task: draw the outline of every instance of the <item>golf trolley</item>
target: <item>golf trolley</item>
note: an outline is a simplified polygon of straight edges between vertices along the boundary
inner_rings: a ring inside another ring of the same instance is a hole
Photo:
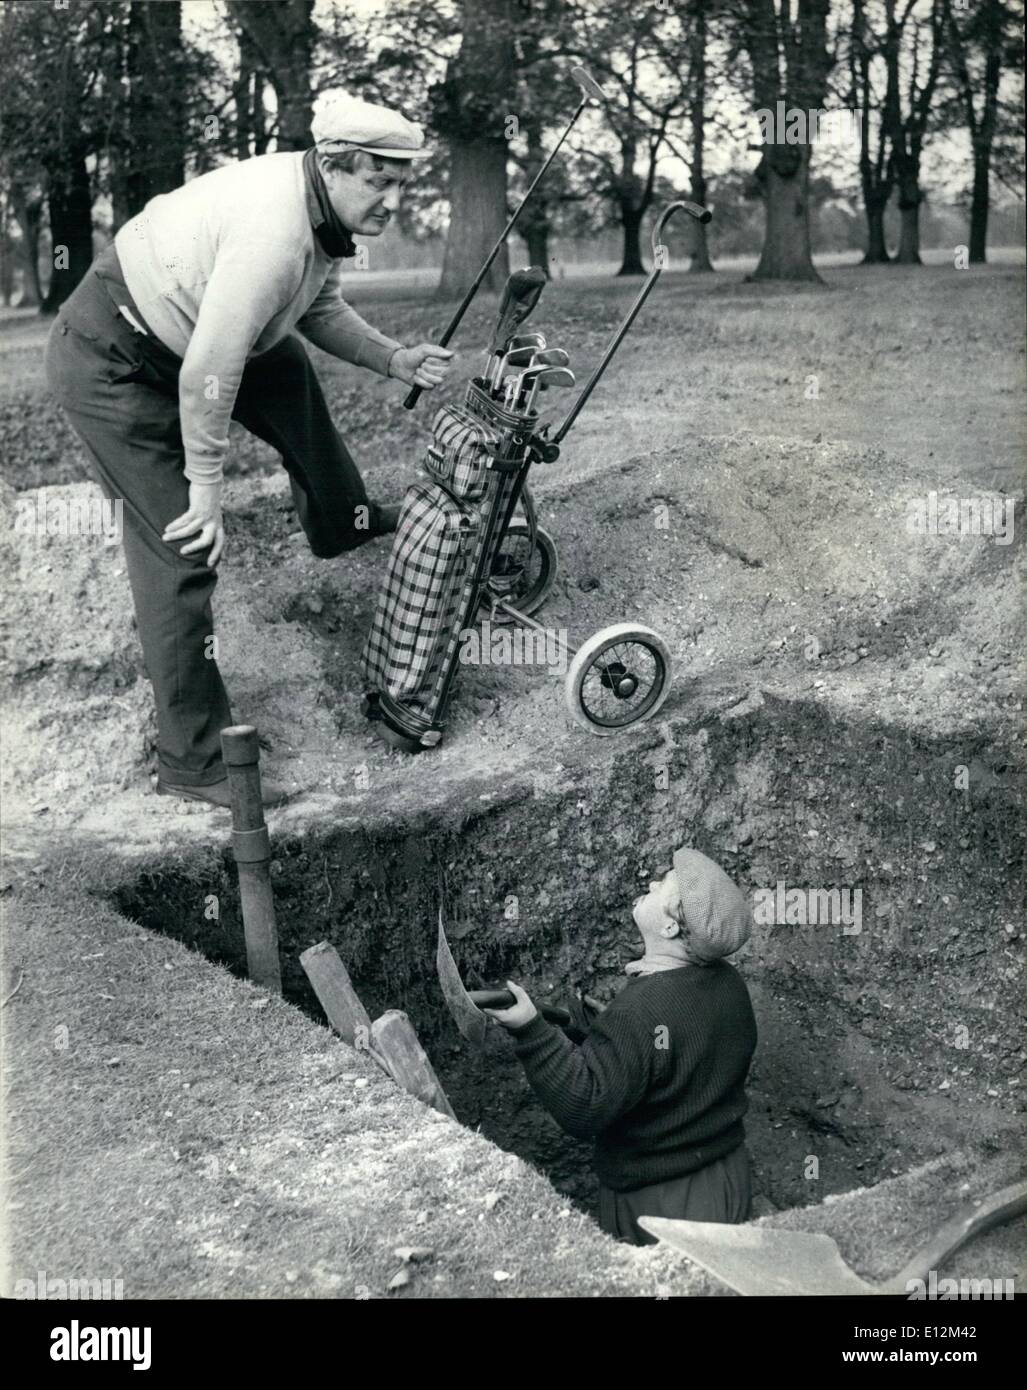
[[[651,291],[668,259],[660,238],[670,218],[679,210],[706,222],[710,213],[694,204],[676,201],[663,211],[652,232],[653,268],[586,385],[557,429],[542,420],[537,404],[541,391],[575,385],[564,350],[548,348],[542,334],[517,332],[537,302],[546,278],[537,267],[514,273],[506,284],[486,372],[470,381],[462,404],[442,407],[436,416],[424,466],[425,478],[409,487],[401,512],[389,567],[362,659],[365,688],[363,710],[385,741],[406,752],[420,752],[441,742],[462,642],[478,622],[515,623],[551,635],[534,617],[554,587],[558,565],[555,542],[539,524],[527,477],[532,465],[555,463],[565,438]],[[670,692],[671,656],[663,639],[647,626],[623,623],[602,629],[575,649],[565,677],[565,704],[574,721],[598,735],[611,736],[654,716]]]

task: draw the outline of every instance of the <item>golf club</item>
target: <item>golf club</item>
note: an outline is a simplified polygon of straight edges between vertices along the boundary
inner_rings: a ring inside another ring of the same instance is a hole
[[[536,353],[517,375],[510,377],[506,384],[505,401],[511,409],[515,408],[525,386],[525,382],[535,373],[545,370],[545,364],[537,360]]]
[[[606,95],[601,87],[583,66],[572,68],[570,75],[581,91],[581,98],[571,118],[550,154],[534,178],[489,254],[439,341],[440,346],[447,346],[526,203],[549,168],[552,162],[589,100],[607,101]],[[422,388],[413,386],[403,402],[405,408],[412,409],[419,398]]]
[[[506,354],[523,347],[544,348],[546,343],[544,335],[540,333],[523,333],[512,336],[505,348]],[[484,375],[481,379],[494,390],[498,384],[500,367],[504,358],[504,350],[487,352],[487,362]]]
[[[496,368],[491,379],[492,390],[500,389],[503,374],[509,369],[515,367],[525,367],[531,364],[538,349],[530,346],[509,349],[505,354],[499,353],[496,360]]]
[[[572,371],[562,367],[553,367],[544,369],[536,375],[530,386],[530,395],[524,407],[525,411],[530,414],[534,411],[536,399],[539,391],[554,387],[569,388],[575,385],[576,379]]]

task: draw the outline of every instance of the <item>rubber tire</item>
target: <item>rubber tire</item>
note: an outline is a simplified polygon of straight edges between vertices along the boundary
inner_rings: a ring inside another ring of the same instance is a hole
[[[525,598],[511,596],[509,601],[526,615],[531,616],[541,608],[552,591],[559,574],[559,560],[555,542],[550,534],[541,527],[536,527],[536,550],[542,557],[542,567],[537,581]],[[531,533],[526,522],[513,521],[507,528],[503,538],[511,534],[527,538]],[[517,620],[497,609],[491,620],[496,624],[512,624]],[[485,593],[479,611],[486,610],[490,601]]]
[[[673,678],[671,653],[663,640],[653,629],[641,625],[622,623],[601,630],[586,640],[574,656],[564,681],[565,704],[573,720],[594,735],[602,737],[613,736],[650,719],[659,711],[668,696]],[[655,700],[644,713],[627,723],[614,726],[598,725],[589,717],[581,698],[584,681],[595,660],[604,650],[626,641],[636,641],[655,653],[662,662],[664,670],[663,682]]]

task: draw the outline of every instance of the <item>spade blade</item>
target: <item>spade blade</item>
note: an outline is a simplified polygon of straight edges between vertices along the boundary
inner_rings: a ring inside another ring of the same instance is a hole
[[[447,1006],[462,1036],[471,1042],[480,1046],[484,1043],[487,1026],[487,1018],[471,1000],[464,986],[446,938],[440,905],[439,911],[436,965],[438,977]]]

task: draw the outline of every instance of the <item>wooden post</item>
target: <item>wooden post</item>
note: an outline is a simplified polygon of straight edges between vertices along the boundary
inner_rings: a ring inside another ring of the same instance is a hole
[[[349,1045],[359,1050],[367,1050],[371,1040],[371,1020],[353,986],[346,968],[334,948],[325,940],[302,952],[300,962],[321,1005],[330,1024]]]
[[[373,1042],[389,1064],[391,1073],[398,1084],[426,1104],[455,1120],[456,1116],[426,1054],[421,1046],[409,1017],[402,1011],[388,1010],[371,1024]]]
[[[238,873],[248,972],[252,981],[280,994],[282,988],[276,924],[270,874],[271,848],[264,817],[260,781],[258,736],[253,726],[228,727],[221,731],[222,754],[228,773],[232,805],[232,842]]]

